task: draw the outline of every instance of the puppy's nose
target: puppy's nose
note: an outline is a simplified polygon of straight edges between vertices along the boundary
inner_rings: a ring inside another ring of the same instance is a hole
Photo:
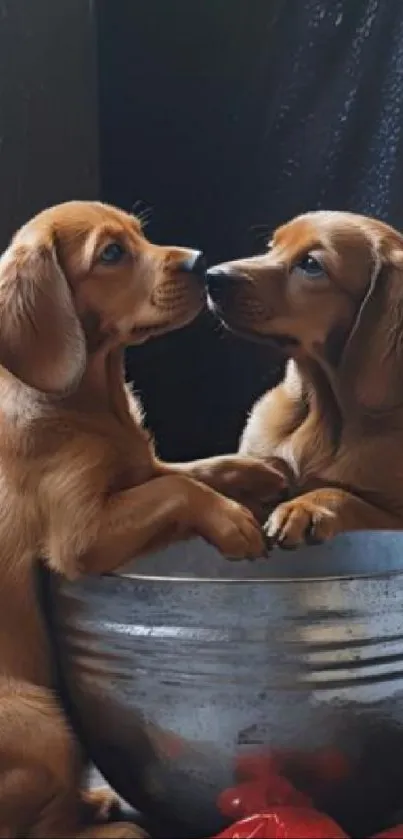
[[[179,269],[186,273],[190,273],[203,280],[205,280],[207,265],[203,253],[197,250],[192,250],[189,254],[180,264]]]
[[[223,266],[213,266],[206,271],[206,279],[208,291],[213,295],[216,294],[218,295],[224,293],[234,281],[233,275]]]

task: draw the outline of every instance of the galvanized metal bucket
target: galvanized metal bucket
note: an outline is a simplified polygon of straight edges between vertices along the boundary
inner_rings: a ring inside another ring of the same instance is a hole
[[[323,546],[287,553],[274,551],[271,558],[254,562],[229,563],[202,540],[194,540],[133,562],[118,575],[70,582],[52,581],[52,623],[62,672],[74,716],[95,762],[114,787],[135,806],[177,826],[184,836],[209,836],[230,820],[220,808],[222,791],[244,781],[245,755],[254,755],[261,766],[273,764],[273,755],[281,772],[356,836],[365,835],[383,825],[391,812],[403,805],[403,533],[375,533],[345,535]]]

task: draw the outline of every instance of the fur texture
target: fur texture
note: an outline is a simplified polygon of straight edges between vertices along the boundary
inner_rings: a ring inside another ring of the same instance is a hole
[[[255,404],[243,435],[240,452],[287,468],[294,497],[273,509],[265,527],[271,543],[291,548],[307,541],[323,541],[340,532],[364,529],[399,529],[403,527],[403,461],[400,455],[403,441],[403,237],[394,229],[373,219],[342,212],[313,212],[297,218],[276,231],[265,256],[220,265],[210,272],[210,295],[214,309],[231,329],[253,340],[278,342],[289,357],[283,382]]]
[[[141,409],[123,380],[123,351],[126,344],[136,344],[192,322],[205,303],[204,281],[189,269],[193,254],[185,249],[156,246],[145,239],[137,219],[99,203],[73,202],[42,212],[18,232],[0,260],[0,726],[0,837],[125,837],[142,835],[134,825],[82,825],[81,755],[52,691],[47,640],[34,595],[33,572],[35,558],[42,557],[54,571],[72,578],[78,575],[110,572],[131,557],[193,534],[200,534],[232,557],[258,556],[264,549],[261,530],[250,510],[215,490],[236,496],[240,485],[247,494],[277,496],[285,484],[282,474],[258,461],[236,456],[179,466],[163,464],[156,456],[150,436],[141,424]],[[94,807],[102,813],[105,808],[94,797]]]

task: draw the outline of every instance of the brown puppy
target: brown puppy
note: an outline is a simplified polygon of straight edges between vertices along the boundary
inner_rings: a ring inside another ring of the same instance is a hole
[[[342,531],[365,529],[399,529],[403,527],[403,261],[403,236],[387,225],[365,217],[339,212],[313,212],[295,219],[276,231],[266,255],[221,265],[208,271],[209,292],[215,311],[231,329],[253,340],[277,341],[290,357],[283,382],[259,401],[253,409],[239,451],[270,461],[282,459],[294,479],[294,498],[275,507],[265,527],[271,541],[289,548],[310,540],[322,541]]]
[[[34,597],[33,568],[35,556],[43,556],[54,570],[68,576],[112,571],[130,557],[197,532],[228,554],[236,557],[259,555],[263,550],[261,531],[249,510],[186,475],[186,467],[170,467],[157,460],[149,435],[142,429],[140,408],[123,383],[123,348],[190,323],[204,304],[203,282],[197,277],[195,253],[183,249],[158,247],[145,240],[137,220],[113,208],[96,203],[74,202],[45,211],[20,230],[0,261],[0,563],[0,837],[118,837],[140,835],[137,827],[128,825],[100,825],[82,829],[79,751],[52,691],[46,636]],[[189,466],[188,472],[227,490],[243,481],[258,495],[261,487],[276,494],[284,482],[280,474],[259,463],[235,456]]]

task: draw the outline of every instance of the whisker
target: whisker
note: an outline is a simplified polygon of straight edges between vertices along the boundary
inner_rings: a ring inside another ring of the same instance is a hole
[[[260,241],[258,242],[264,241],[264,246],[266,247],[272,236],[272,232],[268,224],[257,224],[249,227],[248,232],[254,235],[255,240]]]
[[[147,226],[152,218],[153,208],[141,199],[139,199],[131,206],[130,214],[135,216],[138,220],[143,228]]]
[[[219,319],[215,318],[213,322],[213,332],[219,335],[220,338],[223,338],[228,335],[228,329],[224,323]]]

